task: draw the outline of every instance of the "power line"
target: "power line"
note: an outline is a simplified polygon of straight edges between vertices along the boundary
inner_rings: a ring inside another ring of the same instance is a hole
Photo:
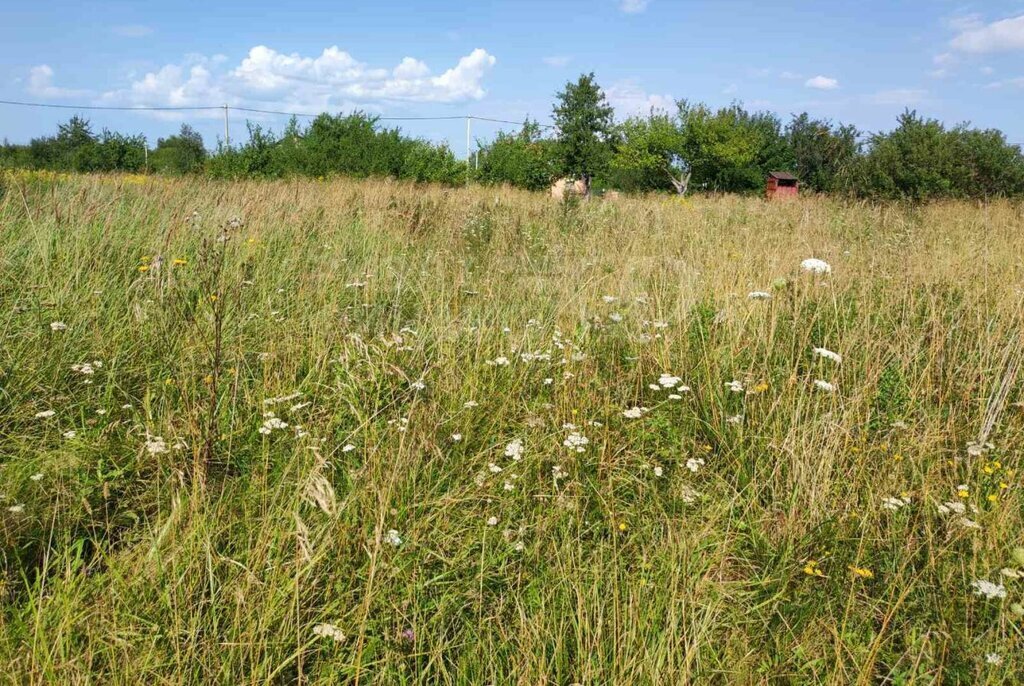
[[[31,107],[86,110],[144,111],[187,111],[210,110],[221,110],[224,106],[117,106],[73,105],[46,103],[39,103],[19,101],[0,100],[0,104]]]
[[[7,100],[0,100],[0,105],[79,110],[128,111],[213,111],[232,110],[244,112],[274,115],[316,118],[320,113],[289,112],[285,111],[224,105],[214,106],[116,106],[74,105]],[[516,121],[470,115],[448,115],[446,116],[385,116],[375,117],[380,121],[446,121],[467,119],[522,126],[527,125],[527,121]],[[539,128],[552,129],[557,128],[551,125],[534,122]]]

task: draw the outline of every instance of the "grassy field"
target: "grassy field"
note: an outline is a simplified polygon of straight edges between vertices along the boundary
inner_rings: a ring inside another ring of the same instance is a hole
[[[1021,333],[1024,299],[1024,209],[1010,204],[879,207],[810,198],[775,204],[744,198],[638,199],[561,206],[540,195],[497,189],[446,190],[372,181],[257,183],[19,174],[5,178],[0,208],[0,671],[10,683],[681,684],[685,683],[1016,684],[1024,667]],[[832,273],[805,272],[802,260],[826,260]]]

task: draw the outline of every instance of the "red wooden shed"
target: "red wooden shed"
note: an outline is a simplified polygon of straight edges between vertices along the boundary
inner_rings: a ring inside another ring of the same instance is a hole
[[[767,199],[772,199],[780,197],[798,196],[799,182],[796,176],[787,172],[775,171],[768,174],[765,191]]]

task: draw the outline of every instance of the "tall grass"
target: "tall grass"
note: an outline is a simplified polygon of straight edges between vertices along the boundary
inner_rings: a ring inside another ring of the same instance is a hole
[[[557,205],[539,195],[496,189],[446,190],[383,182],[256,182],[9,175],[0,202],[0,596],[0,665],[13,683],[555,683],[1012,683],[1021,672],[1023,569],[1020,381],[1024,215],[1017,204],[938,204],[915,208],[845,204],[820,198],[768,204],[756,199],[633,200]],[[829,276],[803,273],[799,262],[813,255],[832,264]],[[978,595],[978,579],[1004,585],[1007,598]],[[581,452],[563,445],[572,432],[588,438]],[[842,364],[814,355],[814,346],[841,353]],[[681,378],[675,389],[658,383],[664,372]]]

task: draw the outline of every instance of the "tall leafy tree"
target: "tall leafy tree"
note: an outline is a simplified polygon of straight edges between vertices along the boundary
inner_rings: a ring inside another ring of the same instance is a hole
[[[613,109],[596,81],[593,73],[580,75],[575,83],[568,82],[563,91],[559,92],[553,111],[553,118],[558,131],[556,150],[560,173],[578,177],[588,181],[596,174],[604,170],[611,155],[611,143],[614,133]]]
[[[856,161],[860,146],[858,140],[860,134],[855,127],[847,125],[833,125],[830,121],[813,119],[805,112],[792,118],[785,131],[786,140],[793,156],[794,170],[803,185],[815,191],[828,192],[840,189]]]

